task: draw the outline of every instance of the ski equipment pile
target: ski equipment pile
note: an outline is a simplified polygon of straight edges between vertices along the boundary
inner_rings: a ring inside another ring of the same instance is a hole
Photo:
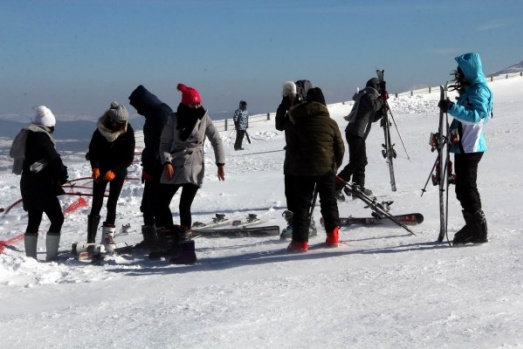
[[[411,229],[388,212],[388,208],[384,206],[374,198],[369,197],[362,192],[359,187],[349,183],[342,178],[341,177],[337,177],[351,193],[352,196],[357,198],[361,200],[379,217],[385,218],[390,220],[397,225],[408,231],[411,235],[416,235]]]

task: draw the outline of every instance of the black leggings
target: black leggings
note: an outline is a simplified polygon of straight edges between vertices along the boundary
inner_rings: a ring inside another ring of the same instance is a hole
[[[157,226],[169,227],[173,227],[174,225],[171,211],[169,206],[173,197],[181,186],[182,189],[179,206],[180,220],[180,226],[190,228],[192,225],[192,220],[191,207],[194,199],[199,188],[197,185],[191,184],[174,185],[172,184],[160,184],[160,191],[158,201],[158,206],[156,212],[158,212],[157,221]]]
[[[456,175],[455,190],[457,198],[460,202],[463,210],[473,214],[474,213],[482,208],[480,195],[477,186],[477,176],[478,166],[483,154],[482,152],[478,153],[460,154],[455,154],[455,171]]]
[[[94,181],[93,184],[93,195],[92,206],[90,215],[99,216],[101,209],[102,209],[104,196],[107,185],[109,183],[109,195],[107,203],[107,213],[105,223],[115,225],[117,201],[119,197],[125,180],[125,176],[116,176],[113,180],[109,182],[104,179],[98,182]]]
[[[64,222],[64,216],[61,209],[60,203],[57,197],[49,199],[49,204],[45,210],[28,210],[28,224],[26,229],[26,233],[33,234],[37,234],[43,217],[43,213],[45,213],[49,219],[51,223],[48,232],[59,234],[61,231],[62,226]]]

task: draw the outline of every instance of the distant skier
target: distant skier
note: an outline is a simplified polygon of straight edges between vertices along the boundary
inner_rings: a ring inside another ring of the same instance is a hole
[[[139,85],[129,96],[129,102],[145,120],[143,128],[144,142],[145,146],[141,153],[142,175],[142,181],[144,185],[140,209],[143,216],[143,221],[142,232],[144,240],[138,246],[144,246],[149,249],[153,248],[157,245],[156,220],[157,212],[156,203],[159,196],[160,179],[162,174],[163,167],[159,155],[159,146],[161,133],[169,115],[172,114],[172,109],[166,104],[159,100],[159,98],[146,89],[143,85]]]
[[[249,114],[247,108],[247,102],[241,100],[239,103],[239,108],[235,110],[234,114],[233,119],[235,126],[236,134],[236,138],[234,148],[236,151],[240,150],[244,150],[242,146],[243,139],[246,133],[248,126],[248,122]]]
[[[49,108],[45,106],[38,106],[32,124],[23,128],[15,139],[10,152],[11,157],[15,158],[14,173],[21,174],[20,187],[24,210],[28,212],[28,221],[24,238],[26,256],[37,259],[37,250],[38,232],[44,212],[47,216],[51,223],[46,236],[46,260],[50,261],[57,258],[61,231],[64,220],[64,216],[57,196],[64,194],[62,186],[68,179],[67,167],[63,163],[55,148],[55,141],[52,136],[56,123],[55,117]]]
[[[487,221],[482,208],[480,196],[476,183],[478,166],[483,154],[487,149],[483,130],[485,125],[491,117],[493,104],[493,94],[487,84],[482,68],[481,60],[478,53],[473,52],[464,54],[455,58],[458,66],[454,74],[455,78],[455,88],[458,92],[457,102],[455,103],[447,99],[438,103],[439,108],[444,112],[448,112],[454,119],[451,124],[450,129],[451,147],[450,151],[455,154],[455,190],[457,198],[460,201],[465,222],[465,226],[456,233],[453,240],[453,244],[476,243],[483,243],[488,242],[488,236]]]
[[[354,115],[350,120],[345,130],[345,134],[349,150],[349,162],[337,175],[349,183],[352,177],[352,182],[354,186],[358,186],[363,193],[369,196],[373,195],[372,191],[365,187],[365,168],[368,163],[366,152],[366,139],[370,132],[372,123],[381,119],[387,114],[386,105],[386,99],[388,95],[385,88],[385,82],[380,83],[377,78],[372,78],[367,81],[365,89],[358,92],[353,96],[355,103],[353,107]],[[337,187],[337,194],[338,200],[343,201],[344,197],[341,191],[343,186],[338,180]],[[354,110],[355,106],[358,110]]]
[[[124,106],[116,102],[112,102],[109,109],[99,118],[96,129],[93,134],[89,146],[88,159],[92,168],[93,188],[93,197],[91,210],[88,216],[87,243],[95,243],[102,206],[106,189],[109,183],[109,196],[107,202],[106,218],[103,224],[101,242],[107,252],[112,253],[116,247],[114,239],[117,202],[127,175],[127,169],[132,163],[134,158],[135,144],[134,130],[128,121],[129,115]],[[93,253],[94,244],[87,252]]]

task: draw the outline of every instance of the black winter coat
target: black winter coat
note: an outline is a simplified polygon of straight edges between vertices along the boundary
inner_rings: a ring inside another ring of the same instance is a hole
[[[118,176],[127,176],[127,168],[132,164],[134,158],[135,144],[135,140],[134,131],[131,125],[127,122],[127,129],[117,136],[116,140],[110,141],[102,134],[106,131],[99,131],[104,130],[102,116],[98,123],[98,127],[94,132],[89,147],[89,152],[88,157],[92,168],[99,168],[102,178],[107,171],[112,170]]]
[[[21,177],[20,186],[24,210],[45,210],[54,200],[56,196],[64,194],[64,189],[60,186],[65,183],[68,178],[67,167],[64,165],[60,156],[57,152],[53,141],[50,135],[47,131],[41,132],[33,132],[29,131],[25,145],[25,158],[23,162],[23,171]],[[47,164],[42,170],[37,173],[31,172],[30,167],[36,162],[42,162],[43,159]]]
[[[294,126],[294,130],[287,146],[287,151],[288,173],[295,176],[323,176],[336,173],[338,168],[342,164],[345,148],[341,134],[338,125],[330,116],[327,107],[321,103],[315,102],[305,102],[294,107],[289,111],[290,119]]]
[[[167,121],[168,116],[172,114],[173,110],[166,104],[162,102],[153,94],[140,84],[132,93],[129,98],[131,104],[137,111],[141,115],[145,117],[145,122],[143,128],[144,139],[145,147],[142,152],[141,159],[143,170],[154,178],[159,180],[162,170],[162,165],[159,156],[159,148],[162,131]]]

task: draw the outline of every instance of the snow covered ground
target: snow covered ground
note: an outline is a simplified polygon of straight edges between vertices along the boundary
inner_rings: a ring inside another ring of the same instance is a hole
[[[436,156],[428,145],[429,133],[437,130],[439,92],[389,99],[390,106],[409,155],[408,159],[395,130],[392,134],[398,155],[395,164],[398,192],[391,192],[387,166],[381,155],[382,129],[376,123],[368,140],[367,185],[383,200],[393,200],[392,213],[422,212],[425,217],[423,224],[413,227],[416,237],[389,222],[371,227],[353,226],[341,229],[342,246],[336,249],[314,248],[326,239],[322,231],[310,241],[312,248],[309,253],[295,255],[286,253],[287,242],[277,238],[196,238],[198,264],[191,266],[174,266],[165,261],[118,257],[102,266],[84,264],[71,259],[58,262],[45,262],[44,244],[48,221],[44,218],[39,243],[39,261],[25,258],[23,242],[14,243],[0,254],[0,336],[4,348],[523,348],[523,254],[521,202],[523,166],[519,152],[523,147],[521,112],[523,108],[523,77],[491,82],[495,97],[494,116],[485,131],[489,148],[480,165],[478,181],[490,230],[490,242],[484,245],[457,248],[435,243],[439,230],[438,191],[430,184],[422,198],[421,193]],[[242,153],[233,151],[234,132],[222,132],[227,151],[226,182],[217,181],[212,150],[207,153],[207,172],[204,184],[193,205],[193,221],[209,221],[217,211],[235,219],[254,213],[267,219],[267,223],[286,227],[281,215],[285,207],[282,170],[284,135],[276,130],[272,121],[254,123],[249,131],[252,141]],[[139,210],[142,188],[140,181],[131,180],[126,183],[119,202],[117,225],[130,224],[129,234],[117,236],[117,243],[133,243],[141,240],[141,216]],[[10,173],[9,139],[0,139],[0,207],[6,208],[19,199],[19,177]],[[73,242],[85,240],[88,206],[67,214],[62,233],[61,250],[67,251]],[[18,204],[7,213],[0,213],[0,240],[14,239],[24,232],[27,216]],[[91,171],[82,153],[62,152],[71,179],[89,176]],[[449,238],[463,225],[459,205],[452,191],[450,198]],[[371,215],[362,202],[349,200],[339,205],[341,216]],[[350,104],[330,104],[331,115],[343,131]],[[75,191],[89,192],[89,180],[77,181]],[[65,195],[61,200],[65,209],[79,198]],[[132,167],[130,177],[139,178],[141,168],[138,163]],[[176,222],[178,201],[177,195],[171,206]],[[318,228],[320,216],[317,209],[315,219]]]

